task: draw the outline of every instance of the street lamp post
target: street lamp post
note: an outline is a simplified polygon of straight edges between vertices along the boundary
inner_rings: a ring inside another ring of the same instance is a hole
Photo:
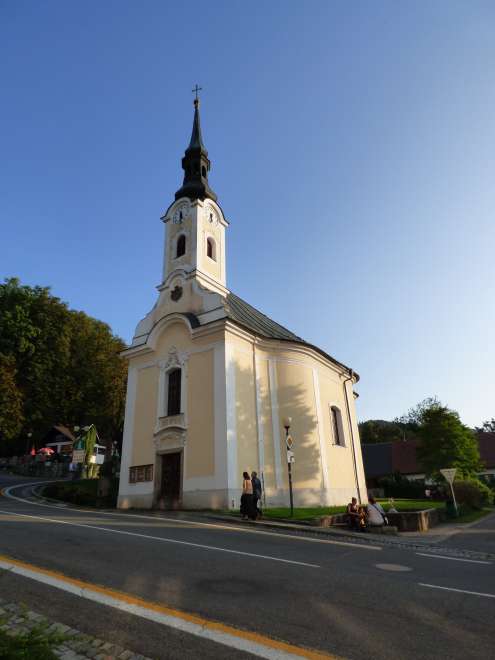
[[[293,517],[293,501],[292,478],[292,472],[291,468],[293,455],[291,450],[292,446],[292,439],[289,434],[289,430],[291,425],[292,418],[288,417],[283,420],[283,424],[286,432],[286,443],[287,453],[288,473],[289,486],[290,506],[290,516]]]
[[[31,439],[33,434],[31,433],[33,432],[28,432],[27,435],[27,449],[26,454],[29,454],[30,450]]]

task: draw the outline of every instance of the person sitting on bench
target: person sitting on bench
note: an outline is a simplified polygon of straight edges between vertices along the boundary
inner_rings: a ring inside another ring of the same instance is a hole
[[[384,510],[380,504],[376,502],[375,498],[369,495],[369,503],[367,506],[367,522],[370,527],[376,527],[381,526],[388,525],[388,520],[385,514]]]
[[[357,504],[357,500],[354,496],[351,501],[347,506],[347,518],[349,525],[351,529],[360,530],[364,527],[365,523],[362,509]]]

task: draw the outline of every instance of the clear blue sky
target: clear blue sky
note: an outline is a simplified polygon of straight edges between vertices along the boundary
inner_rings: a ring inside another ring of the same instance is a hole
[[[243,2],[88,1],[84,2],[3,0],[0,4],[1,138],[0,216],[2,228],[0,277],[19,276],[24,283],[46,285],[71,305],[107,322],[128,342],[136,324],[154,303],[161,273],[163,227],[159,219],[181,182],[180,160],[191,133],[193,84],[201,84],[203,135],[212,160],[211,182],[231,223],[228,233],[228,284],[231,290],[360,373],[358,417],[393,419],[427,395],[437,395],[472,426],[495,414],[493,375],[495,363],[494,246],[495,178],[495,4],[491,1],[415,3],[298,1]]]

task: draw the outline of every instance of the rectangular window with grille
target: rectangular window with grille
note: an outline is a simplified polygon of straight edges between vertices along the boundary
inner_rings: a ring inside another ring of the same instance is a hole
[[[134,466],[130,467],[129,478],[129,483],[136,483],[148,481],[153,481],[153,464],[149,465],[139,466]]]

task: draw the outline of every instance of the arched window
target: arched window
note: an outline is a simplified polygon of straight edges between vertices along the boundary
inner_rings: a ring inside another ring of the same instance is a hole
[[[186,251],[186,238],[184,234],[180,235],[177,242],[176,255],[177,258],[184,255]]]
[[[207,240],[207,256],[211,259],[216,261],[216,247],[215,242],[210,236]]]
[[[331,406],[330,410],[333,441],[333,444],[341,446],[345,446],[343,430],[341,413],[339,409],[335,406]]]
[[[168,389],[167,412],[168,416],[181,414],[181,369],[179,368],[173,370],[168,373]]]

